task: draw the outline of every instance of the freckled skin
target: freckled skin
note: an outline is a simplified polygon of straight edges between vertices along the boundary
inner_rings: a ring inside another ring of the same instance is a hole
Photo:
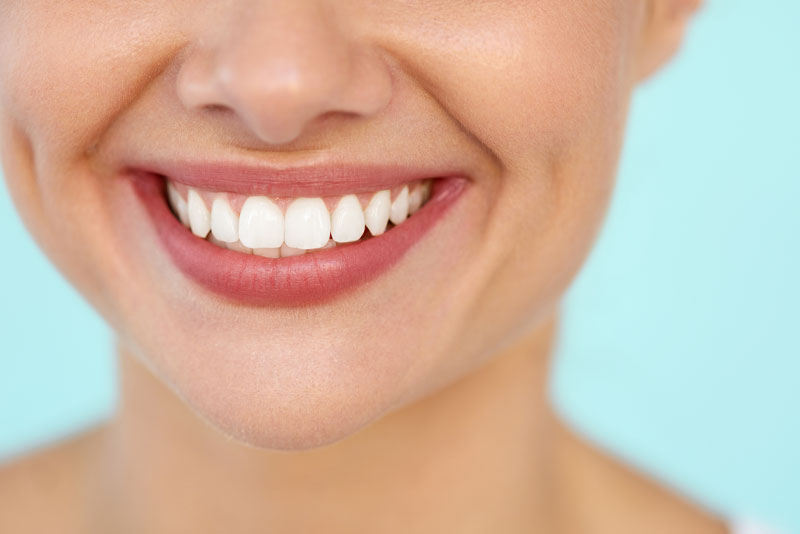
[[[631,90],[675,52],[696,0],[506,0],[471,2],[453,0],[223,1],[0,0],[0,152],[9,189],[28,229],[51,259],[117,331],[121,353],[141,362],[191,410],[225,434],[258,448],[305,451],[355,438],[387,416],[405,413],[469,376],[476,380],[503,354],[548,355],[558,301],[589,251],[610,197]],[[459,165],[470,176],[469,190],[446,218],[389,273],[357,291],[320,306],[296,309],[254,308],[225,302],[197,288],[173,267],[116,169],[122,160],[137,154],[257,155],[278,164],[330,161]],[[497,383],[480,390],[500,392],[505,386]]]

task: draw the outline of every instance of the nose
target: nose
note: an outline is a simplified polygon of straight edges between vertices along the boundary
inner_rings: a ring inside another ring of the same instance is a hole
[[[392,95],[391,73],[375,48],[348,38],[337,22],[334,11],[336,2],[326,3],[309,0],[242,0],[223,3],[227,6],[224,22],[212,19],[205,27],[207,34],[198,36],[198,43],[184,59],[177,77],[177,94],[182,103],[189,109],[229,109],[261,140],[269,144],[284,144],[296,140],[315,119],[332,114],[366,117],[375,114],[388,105]]]

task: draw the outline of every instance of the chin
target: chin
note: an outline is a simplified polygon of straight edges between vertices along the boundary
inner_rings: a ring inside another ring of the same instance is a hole
[[[222,336],[205,337],[197,344],[197,335],[171,336],[170,348],[156,345],[137,352],[157,376],[196,414],[224,434],[251,446],[272,450],[299,451],[330,445],[359,431],[397,407],[405,404],[424,377],[413,372],[427,372],[413,367],[415,350],[409,351],[394,337],[365,338],[359,331],[350,335],[328,336],[323,333],[301,337],[252,335],[236,340]]]

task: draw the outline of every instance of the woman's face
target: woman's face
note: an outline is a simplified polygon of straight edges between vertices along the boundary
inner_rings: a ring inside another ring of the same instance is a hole
[[[645,41],[647,3],[637,0],[506,0],[466,2],[451,0],[224,1],[0,0],[0,146],[9,189],[27,226],[53,261],[102,313],[118,333],[121,345],[139,357],[198,413],[229,434],[259,446],[297,450],[333,442],[463,376],[553,314],[559,298],[586,255],[600,223],[611,190],[629,94],[638,75]],[[433,178],[431,199],[403,223],[403,185]],[[172,183],[193,216],[187,229],[168,211],[164,183]],[[335,248],[320,249],[328,212],[333,213],[333,232],[345,236]],[[299,257],[272,241],[276,232],[286,246],[314,248]],[[347,245],[364,225],[358,214],[368,209],[366,238]],[[361,208],[334,210],[351,193]],[[375,192],[389,189],[389,203],[371,205]],[[381,235],[386,209],[395,223]],[[257,251],[224,249],[244,245],[246,237]]]

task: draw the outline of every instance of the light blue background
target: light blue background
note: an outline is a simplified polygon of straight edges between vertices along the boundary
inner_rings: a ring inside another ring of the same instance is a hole
[[[639,90],[634,102],[617,192],[599,243],[569,294],[551,395],[561,414],[582,433],[711,508],[727,513],[761,517],[792,532],[800,532],[800,252],[800,174],[796,157],[800,152],[800,3],[790,0],[712,0],[693,26],[684,54],[664,72]],[[0,265],[0,351],[0,458],[8,457],[104,419],[113,411],[115,395],[111,336],[96,315],[54,271],[26,235],[5,193],[0,195],[0,224],[4,230],[6,255]]]

